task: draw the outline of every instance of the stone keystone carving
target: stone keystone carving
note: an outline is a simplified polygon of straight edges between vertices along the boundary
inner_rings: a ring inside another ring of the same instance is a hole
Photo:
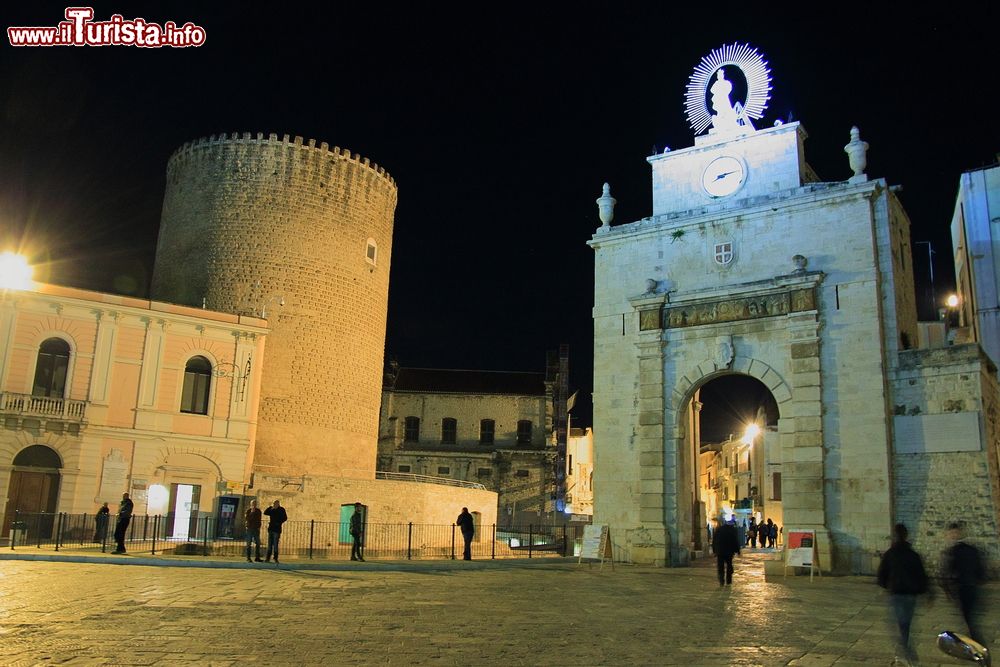
[[[729,368],[733,362],[735,353],[732,335],[727,335],[720,338],[717,348],[715,361],[717,368]]]

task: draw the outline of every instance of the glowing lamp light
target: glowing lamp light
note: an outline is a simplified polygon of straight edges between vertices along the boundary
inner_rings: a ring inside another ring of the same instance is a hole
[[[946,301],[946,305],[950,308],[955,308],[959,306],[960,300],[957,294],[952,294],[947,297]]]
[[[160,484],[154,484],[149,487],[147,494],[147,499],[148,511],[152,513],[161,513],[166,511],[166,507],[169,497],[169,492],[167,488]]]
[[[0,253],[0,289],[23,290],[30,289],[32,281],[33,270],[24,256],[9,252]]]
[[[757,424],[753,423],[748,425],[747,426],[743,438],[743,442],[748,445],[752,444],[755,438],[759,435],[761,431],[760,427]]]

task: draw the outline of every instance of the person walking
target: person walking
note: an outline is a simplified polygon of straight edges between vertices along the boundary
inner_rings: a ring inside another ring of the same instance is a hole
[[[766,526],[764,526],[764,532],[762,540],[762,547],[775,548],[776,527],[771,518],[767,518]]]
[[[362,549],[363,545],[364,525],[363,505],[359,502],[356,502],[354,512],[350,519],[349,531],[352,538],[352,542],[351,561],[357,561],[364,562]]]
[[[981,645],[986,646],[984,636],[978,626],[979,587],[986,577],[982,554],[977,548],[965,541],[964,526],[960,523],[951,523],[948,528],[947,535],[950,545],[942,554],[942,567],[941,578],[944,589],[949,598],[957,601],[960,612],[966,624],[970,637]]]
[[[928,582],[922,559],[912,548],[908,541],[908,530],[904,524],[899,523],[894,526],[891,547],[883,554],[877,573],[878,585],[889,592],[891,609],[898,628],[896,664],[914,664],[917,660],[917,656],[910,642],[910,630],[918,595],[927,592]]]
[[[286,522],[288,518],[286,510],[280,506],[280,501],[276,499],[272,502],[272,506],[265,509],[262,514],[269,516],[268,533],[268,542],[265,562],[270,562],[273,556],[274,563],[279,565],[279,543],[282,531],[282,524]]]
[[[720,587],[732,584],[733,568],[733,556],[740,553],[740,543],[736,525],[722,521],[714,532],[712,547],[717,559],[717,572]]]
[[[461,530],[464,542],[463,560],[471,560],[471,545],[475,531],[474,521],[473,517],[469,512],[467,507],[463,507],[461,512],[456,520],[456,524]]]
[[[110,513],[108,502],[104,502],[102,506],[98,511],[95,518],[95,531],[93,539],[94,543],[103,543],[106,539]]]
[[[125,540],[125,536],[132,517],[133,509],[134,505],[127,492],[122,494],[122,500],[119,507],[114,535],[116,542],[116,549],[111,553],[118,554],[126,554]]]
[[[755,518],[751,518],[748,531],[748,543],[752,548],[756,548],[757,544],[757,540],[758,526],[756,522]]]
[[[260,557],[261,549],[261,538],[260,534],[262,523],[262,513],[258,506],[258,501],[254,498],[245,512],[246,546],[246,556],[247,562],[253,562],[251,559],[251,544],[255,544],[255,562],[263,562]]]

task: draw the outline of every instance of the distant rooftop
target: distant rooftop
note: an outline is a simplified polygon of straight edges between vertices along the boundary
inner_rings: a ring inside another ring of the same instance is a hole
[[[439,393],[488,394],[523,395],[540,396],[545,395],[545,374],[536,372],[519,372],[497,371],[408,368],[402,367],[397,370],[394,378],[390,375],[386,377],[385,388],[400,391]]]

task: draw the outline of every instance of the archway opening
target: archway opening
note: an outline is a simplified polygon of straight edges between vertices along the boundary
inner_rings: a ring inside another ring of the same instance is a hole
[[[776,399],[767,386],[753,376],[731,373],[710,378],[695,391],[688,405],[688,426],[684,442],[687,455],[683,488],[691,501],[692,549],[708,554],[713,530],[713,520],[735,521],[744,543],[763,549],[771,548],[772,532],[776,548],[780,542],[779,528],[770,528],[782,524],[781,497],[781,450],[778,429],[779,411]]]
[[[7,537],[14,523],[18,523],[18,528],[32,535],[36,533],[44,537],[50,536],[53,524],[53,516],[57,508],[60,479],[59,471],[62,467],[62,461],[57,452],[44,445],[32,445],[20,451],[13,459],[8,495],[3,524],[2,536]]]

